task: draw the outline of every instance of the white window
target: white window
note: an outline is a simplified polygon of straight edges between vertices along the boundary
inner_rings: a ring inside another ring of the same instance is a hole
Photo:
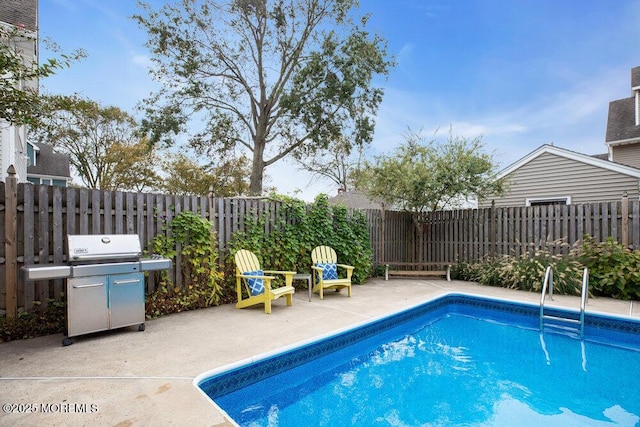
[[[526,198],[526,206],[531,206],[554,205],[571,205],[571,196],[564,196],[560,197],[536,198]]]

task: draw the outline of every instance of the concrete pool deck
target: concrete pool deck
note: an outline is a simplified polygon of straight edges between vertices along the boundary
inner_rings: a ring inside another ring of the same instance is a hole
[[[148,321],[144,333],[134,327],[73,338],[74,345],[61,347],[62,334],[0,344],[0,425],[131,426],[162,425],[221,426],[231,425],[192,384],[193,379],[203,372],[407,308],[449,292],[462,292],[538,304],[540,294],[485,286],[463,281],[384,279],[375,278],[362,285],[354,286],[352,299],[344,293],[329,292],[322,301],[315,295],[309,303],[306,289],[301,289],[295,294],[293,307],[287,307],[283,298],[274,302],[272,315],[265,315],[262,306],[238,310],[229,305],[171,315]],[[587,312],[599,312],[640,318],[640,303],[592,297],[587,306]],[[578,309],[579,297],[554,296],[554,301],[546,300],[548,305]]]

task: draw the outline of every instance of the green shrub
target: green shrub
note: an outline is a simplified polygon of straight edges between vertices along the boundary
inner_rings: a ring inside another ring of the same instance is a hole
[[[502,264],[500,259],[490,259],[476,269],[477,281],[482,284],[490,286],[496,286],[500,287],[505,285],[501,281],[501,276]]]
[[[218,257],[217,246],[217,240],[212,223],[192,212],[186,211],[180,213],[169,223],[165,223],[162,228],[162,232],[156,235],[152,242],[153,253],[170,258],[174,258],[179,255],[180,259],[179,265],[185,285],[179,288],[174,286],[166,279],[166,272],[161,273],[163,278],[160,284],[152,294],[147,297],[146,310],[147,318],[154,318],[166,314],[207,307],[220,304],[223,293],[223,274],[218,271],[217,261]]]
[[[471,263],[461,260],[457,260],[459,261],[451,266],[451,278],[454,280],[458,280],[476,282],[480,282],[480,271],[483,265],[479,263]]]
[[[582,266],[578,261],[567,256],[552,254],[548,249],[540,249],[531,253],[526,253],[518,257],[505,257],[501,271],[501,280],[504,286],[514,289],[527,290],[540,293],[543,285],[547,265],[553,269],[553,280],[554,292],[570,295],[580,295],[581,289]]]
[[[554,274],[554,292],[561,294],[580,295],[581,289],[582,272],[583,268],[579,260],[571,256],[555,255],[545,248],[535,251],[526,253],[519,256],[510,255],[489,259],[482,263],[471,264],[460,262],[452,268],[455,278],[477,282],[484,285],[539,292],[541,291],[547,266],[551,266]]]
[[[592,237],[586,236],[582,244],[575,248],[575,254],[589,270],[590,280],[590,287],[595,294],[622,299],[640,299],[640,250],[632,251],[610,238],[604,242],[596,243]]]

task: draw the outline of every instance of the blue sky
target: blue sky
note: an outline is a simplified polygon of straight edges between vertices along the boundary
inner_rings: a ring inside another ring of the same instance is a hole
[[[454,134],[471,138],[482,136],[486,151],[493,153],[502,169],[547,142],[586,154],[606,153],[604,142],[609,101],[630,96],[630,69],[640,65],[640,0],[361,0],[361,11],[371,13],[370,29],[386,38],[397,64],[386,80],[378,81],[385,89],[385,97],[376,118],[376,133],[368,155],[388,153],[403,140],[402,135],[408,127],[429,137],[446,138],[451,126]],[[146,33],[129,17],[136,12],[135,0],[40,0],[40,37],[50,37],[67,52],[81,47],[89,53],[88,58],[42,82],[46,91],[53,93],[80,93],[105,105],[114,105],[135,114],[134,106],[157,87],[148,75],[149,57],[145,47]],[[286,161],[266,171],[272,179],[266,185],[276,186],[280,192],[310,200],[319,192],[335,195],[335,185],[312,180]]]

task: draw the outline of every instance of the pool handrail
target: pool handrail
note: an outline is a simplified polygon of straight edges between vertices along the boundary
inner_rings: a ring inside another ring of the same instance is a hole
[[[582,287],[581,292],[580,318],[581,332],[581,336],[584,336],[584,318],[586,306],[588,298],[588,288],[589,276],[588,269],[585,267],[583,271]]]
[[[546,270],[541,294],[540,307],[540,329],[542,332],[543,326],[544,310],[544,306],[546,295],[547,288],[549,288],[550,297],[553,301],[553,271],[551,266],[547,266]]]
[[[545,277],[542,289],[540,303],[540,332],[543,332],[544,325],[543,323],[545,318],[549,319],[562,320],[571,323],[578,323],[580,326],[580,336],[584,337],[584,325],[585,311],[588,298],[588,286],[589,276],[588,269],[584,268],[583,272],[581,294],[580,310],[579,315],[579,320],[564,317],[547,315],[544,314],[544,306],[548,287],[551,299],[553,299],[553,272],[551,266],[548,266],[545,273]]]

